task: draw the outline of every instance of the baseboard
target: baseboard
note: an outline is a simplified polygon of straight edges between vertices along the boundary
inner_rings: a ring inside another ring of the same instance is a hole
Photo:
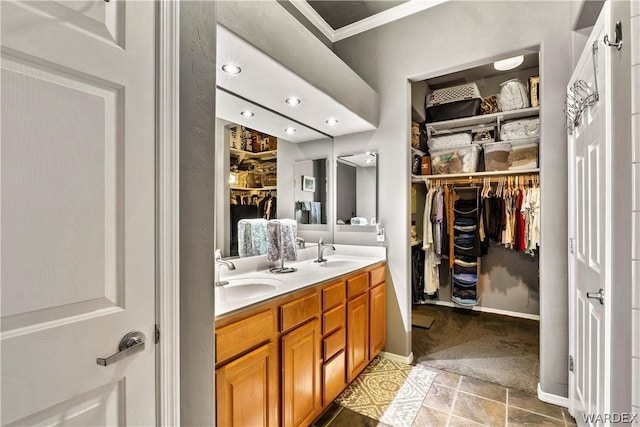
[[[567,408],[569,407],[569,401],[567,397],[563,397],[548,393],[542,391],[540,384],[539,382],[537,388],[537,393],[538,399],[544,402]]]
[[[406,364],[411,364],[413,361],[413,352],[412,352],[407,356],[403,356],[392,353],[381,351],[379,354],[380,357],[390,360]]]
[[[540,321],[540,316],[535,314],[523,313],[511,311],[479,306],[474,306],[469,308],[464,307],[464,309],[468,309],[476,311],[502,315],[533,320]],[[456,304],[452,302],[446,301],[428,300],[423,303],[423,305],[437,305],[458,308],[462,308],[461,306]]]

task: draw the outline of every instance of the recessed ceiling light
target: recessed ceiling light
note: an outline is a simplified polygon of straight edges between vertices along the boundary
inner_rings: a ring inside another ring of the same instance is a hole
[[[299,98],[295,97],[290,97],[285,100],[286,103],[290,105],[295,106],[301,103],[301,101]]]
[[[255,115],[252,111],[246,110],[244,111],[242,111],[241,114],[242,115],[249,118],[254,116]]]
[[[295,131],[296,133],[296,129],[291,127],[287,127],[289,128],[285,128],[284,131],[289,134],[293,134]]]
[[[225,64],[222,66],[222,70],[230,74],[238,74],[242,71],[240,67],[234,64]]]
[[[334,118],[329,118],[331,119],[326,120],[326,124],[330,125],[331,126],[332,126],[338,123],[338,120]]]
[[[499,71],[505,71],[513,69],[517,67],[523,63],[524,59],[523,54],[518,56],[512,57],[494,62],[494,68]]]

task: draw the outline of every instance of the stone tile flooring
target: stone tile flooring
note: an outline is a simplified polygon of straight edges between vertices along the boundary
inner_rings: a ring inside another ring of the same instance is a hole
[[[475,379],[431,368],[437,375],[424,400],[421,407],[411,427],[472,426],[575,426],[575,421],[564,408],[542,402],[536,396]],[[351,411],[336,404],[332,405],[316,422],[314,427],[388,427],[389,425]]]

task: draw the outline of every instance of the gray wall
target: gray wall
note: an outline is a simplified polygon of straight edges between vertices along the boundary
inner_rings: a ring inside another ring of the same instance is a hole
[[[185,426],[215,425],[214,374],[214,336],[213,331],[214,315],[213,266],[214,219],[214,183],[215,76],[216,50],[215,3],[204,1],[187,1],[180,3],[180,217],[180,328],[181,424]]]
[[[356,175],[356,167],[351,165],[338,162],[337,165],[337,176],[336,189],[337,209],[336,220],[341,219],[347,224],[349,224],[349,220],[354,216],[356,216]]]
[[[446,3],[334,44],[334,51],[379,93],[381,106],[379,129],[375,131],[335,138],[334,151],[337,156],[342,151],[377,151],[379,155],[379,173],[380,221],[386,226],[389,267],[387,305],[387,351],[406,356],[411,353],[411,303],[409,233],[409,201],[411,92],[408,80],[421,80],[485,63],[507,53],[538,46],[541,50],[541,100],[542,142],[540,151],[542,198],[542,248],[540,257],[541,365],[540,380],[542,391],[556,395],[567,396],[567,357],[568,343],[566,242],[564,238],[567,229],[566,208],[567,193],[566,138],[563,109],[565,87],[570,73],[570,19],[569,2],[513,2],[458,1]],[[334,236],[336,242],[369,240],[343,237],[338,229]]]

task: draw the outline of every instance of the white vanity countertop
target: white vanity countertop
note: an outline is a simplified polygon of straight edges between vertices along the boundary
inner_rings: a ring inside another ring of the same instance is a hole
[[[306,249],[298,249],[298,261],[292,262],[285,262],[285,267],[295,267],[297,272],[278,274],[269,272],[269,267],[273,265],[280,266],[280,261],[273,263],[268,263],[265,256],[230,259],[237,268],[231,272],[221,265],[220,280],[230,281],[229,285],[215,288],[215,314],[216,318],[295,291],[335,278],[386,260],[386,248],[380,247],[345,245],[335,245],[336,251],[327,248],[324,253],[324,257],[329,261],[320,264],[313,261],[317,258],[317,246],[308,243]]]

